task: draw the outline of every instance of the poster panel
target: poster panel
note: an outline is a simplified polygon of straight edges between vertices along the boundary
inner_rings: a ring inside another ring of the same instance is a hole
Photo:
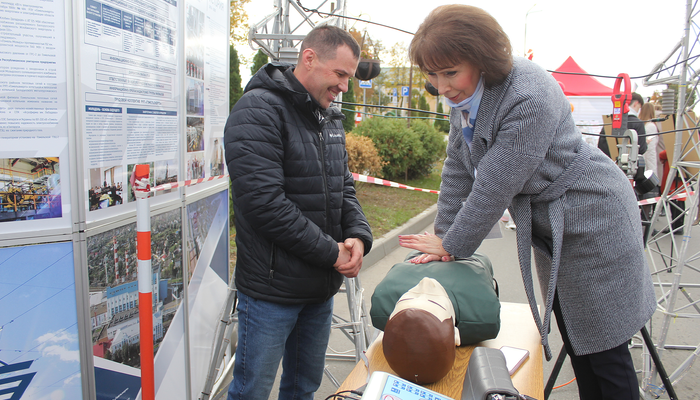
[[[190,349],[190,362],[192,398],[198,398],[204,386],[209,366],[216,328],[221,319],[220,313],[228,295],[229,267],[228,191],[225,190],[187,205],[187,223],[186,252],[188,260],[188,305]]]
[[[56,243],[18,247],[0,248],[0,357],[0,388],[6,399],[83,399],[79,350],[73,247],[71,242]]]
[[[67,100],[65,12],[64,0],[22,0],[0,2],[0,117],[0,233],[17,233],[70,228],[70,199],[65,194],[70,193],[68,120],[70,107]]]
[[[229,111],[228,98],[228,37],[229,23],[227,2],[219,0],[202,1],[194,0],[186,3],[186,32],[185,36],[186,82],[185,94],[186,112],[186,179],[196,179],[225,174],[225,164],[223,144],[223,131]]]
[[[178,34],[179,8],[177,0],[145,0],[137,2],[125,2],[118,0],[85,0],[80,19],[80,45],[81,91],[78,96],[82,118],[84,172],[88,222],[124,212],[124,204],[133,203],[128,209],[133,210],[135,200],[131,186],[131,173],[134,164],[151,163],[151,178],[164,182],[178,181],[180,139],[179,130]]]
[[[132,393],[132,400],[140,389],[140,342],[138,310],[138,296],[136,240],[136,223],[131,223],[88,237],[87,248],[90,314],[94,319],[92,326],[92,349],[95,360],[96,391],[98,399],[112,399],[121,393]],[[170,370],[178,370],[181,382],[185,375],[184,362],[171,365],[159,364],[162,344],[169,336],[181,341],[184,334],[184,323],[182,318],[183,280],[182,255],[181,210],[175,209],[151,217],[152,258],[151,263],[153,303],[153,335],[156,360],[156,378]],[[179,357],[184,359],[184,350],[180,350]],[[176,357],[172,353],[165,357]]]

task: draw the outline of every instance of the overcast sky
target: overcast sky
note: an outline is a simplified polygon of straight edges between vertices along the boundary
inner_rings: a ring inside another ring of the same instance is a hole
[[[600,75],[616,76],[623,71],[633,77],[647,75],[656,64],[664,60],[682,38],[686,11],[686,0],[590,0],[584,1],[562,0],[472,0],[464,3],[482,8],[494,16],[508,34],[515,54],[519,55],[531,48],[535,54],[533,60],[544,68],[550,70],[557,69],[570,55],[588,73]],[[443,4],[451,4],[455,1],[434,0],[429,2],[415,0],[394,1],[378,0],[346,0],[348,15],[414,32],[431,9]],[[387,49],[399,42],[409,45],[412,36],[395,30],[349,20],[349,25],[360,31],[366,28],[373,38],[380,39]],[[274,0],[252,0],[247,9],[250,25],[260,22],[266,14],[274,13]],[[644,88],[640,79],[632,82],[639,85],[637,91],[646,96],[665,87]],[[318,8],[322,0],[301,0],[303,7]],[[249,79],[249,66],[242,66],[243,84]],[[602,83],[611,88],[614,84],[614,79],[598,78]],[[239,53],[252,54],[248,45],[238,47]],[[330,8],[330,1],[318,9],[328,12]],[[290,19],[298,17],[298,13],[292,9],[290,13]],[[303,34],[311,28],[305,28],[297,32]],[[317,23],[321,19],[315,15],[313,19]]]

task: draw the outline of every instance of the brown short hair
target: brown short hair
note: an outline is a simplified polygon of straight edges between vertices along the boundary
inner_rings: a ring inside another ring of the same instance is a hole
[[[319,58],[324,61],[335,58],[337,50],[340,46],[345,45],[351,49],[355,59],[359,59],[360,55],[360,47],[356,40],[346,31],[338,27],[331,25],[319,25],[307,34],[301,45],[299,57],[301,58],[303,51],[308,48],[312,48]]]
[[[630,104],[635,101],[637,101],[640,105],[640,107],[644,105],[644,100],[642,96],[636,92],[631,93],[631,97]]]
[[[417,65],[424,71],[433,71],[452,67],[463,62],[467,62],[482,72],[486,86],[491,86],[502,82],[512,70],[512,48],[508,37],[496,20],[490,14],[475,6],[453,4],[438,7],[429,14],[420,26],[409,46],[409,56],[412,62]]]

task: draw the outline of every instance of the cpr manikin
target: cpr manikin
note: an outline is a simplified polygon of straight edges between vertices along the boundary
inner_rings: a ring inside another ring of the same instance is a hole
[[[453,366],[456,352],[455,347],[460,345],[459,331],[455,326],[455,313],[453,305],[446,291],[437,280],[425,277],[398,300],[386,326],[382,342],[385,357],[393,370],[402,378],[420,384],[434,383],[445,376]]]

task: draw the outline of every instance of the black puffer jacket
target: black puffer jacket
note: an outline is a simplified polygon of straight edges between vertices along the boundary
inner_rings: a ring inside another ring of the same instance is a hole
[[[366,255],[373,243],[369,225],[356,198],[353,179],[347,167],[347,155],[342,124],[343,114],[333,106],[324,111],[294,76],[291,64],[271,63],[259,70],[246,87],[245,93],[232,109],[225,128],[225,148],[227,165],[231,179],[236,228],[237,260],[235,273],[237,289],[251,297],[277,303],[292,304],[323,302],[337,293],[344,277],[332,267],[338,256],[338,243],[348,238],[359,238],[364,242]]]

